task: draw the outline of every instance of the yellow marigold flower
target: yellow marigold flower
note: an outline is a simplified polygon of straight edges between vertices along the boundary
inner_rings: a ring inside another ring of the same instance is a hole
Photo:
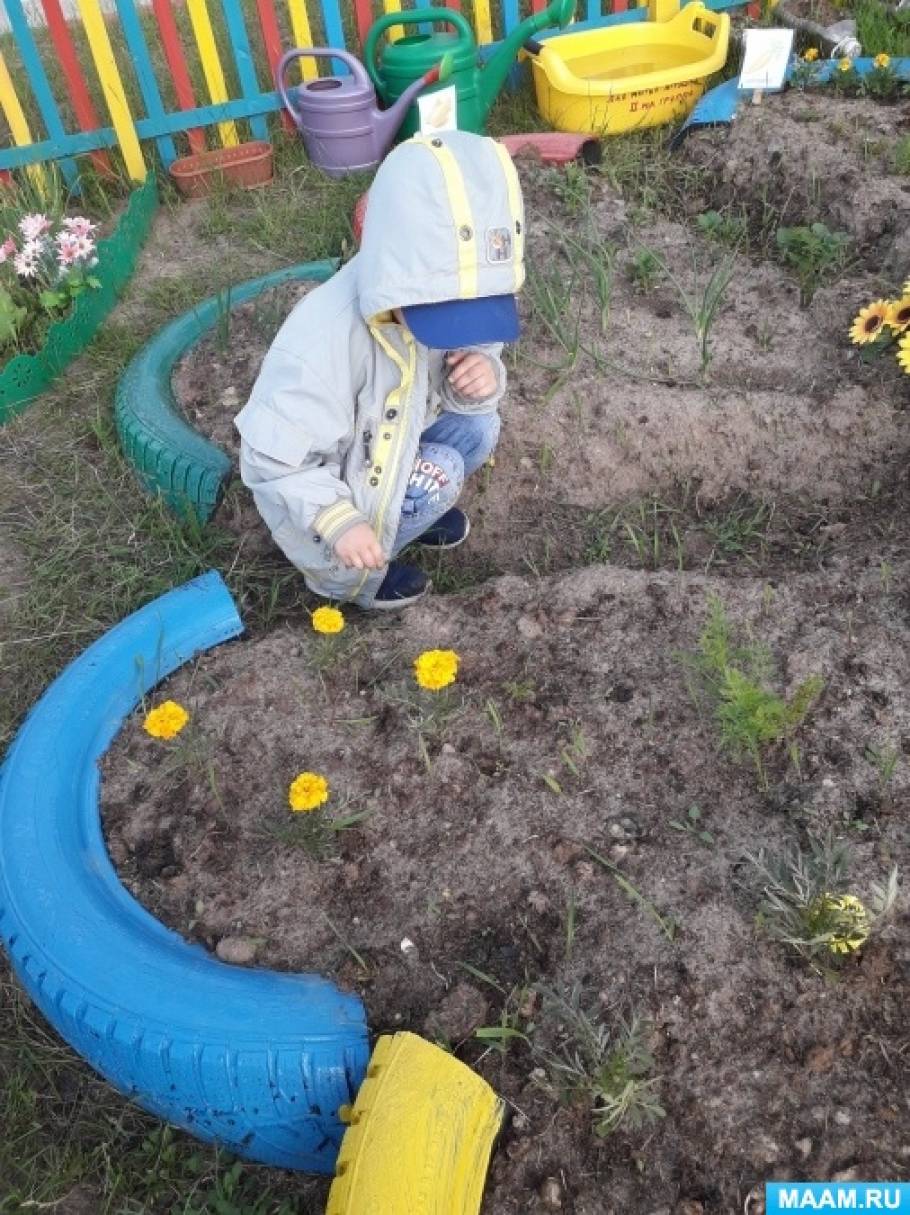
[[[289,788],[288,799],[291,810],[295,812],[309,812],[316,809],[327,801],[329,796],[329,788],[327,780],[321,775],[311,772],[302,772],[294,779]]]
[[[460,660],[457,653],[451,650],[435,650],[425,651],[418,656],[414,664],[416,680],[420,687],[433,691],[440,690],[455,681]]]
[[[865,308],[861,309],[854,321],[849,333],[852,343],[860,345],[870,343],[878,337],[887,319],[890,303],[883,299],[871,303]]]
[[[897,359],[904,372],[910,375],[910,334],[908,334],[899,340],[898,348]]]
[[[891,61],[890,56],[886,53],[880,53],[873,59],[874,67],[880,69],[884,69],[888,67]]]
[[[910,293],[906,293],[903,297],[890,303],[886,319],[886,323],[897,332],[904,332],[910,325]]]
[[[345,628],[345,620],[341,611],[334,607],[325,605],[318,608],[312,613],[311,622],[315,631],[324,634],[337,634]]]
[[[838,70],[843,73],[850,72],[853,68],[853,61],[849,58],[844,58],[839,61]]]
[[[831,934],[827,945],[831,951],[837,954],[846,954],[857,951],[868,938],[871,928],[868,912],[860,900],[852,895],[837,896],[826,892],[815,900],[810,909],[810,922],[816,935]]]
[[[817,48],[811,47],[804,52],[803,57],[804,61],[809,62],[813,62],[817,60],[819,56],[819,52]]]
[[[189,720],[189,714],[183,706],[171,700],[167,700],[153,709],[146,715],[143,725],[147,733],[152,737],[165,740],[173,738],[183,729]]]

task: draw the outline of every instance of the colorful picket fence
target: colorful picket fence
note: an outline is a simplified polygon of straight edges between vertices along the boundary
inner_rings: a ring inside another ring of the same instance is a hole
[[[401,0],[367,0],[353,0],[345,22],[340,0],[247,0],[247,15],[240,0],[151,0],[141,7],[136,0],[115,0],[118,31],[103,14],[98,0],[75,0],[82,28],[68,24],[58,0],[39,0],[47,26],[39,38],[27,22],[22,0],[4,0],[15,49],[21,64],[19,92],[0,43],[0,108],[14,145],[0,152],[0,172],[57,160],[69,186],[78,185],[77,157],[90,155],[100,173],[114,172],[108,149],[119,148],[129,177],[142,182],[150,168],[146,141],[152,141],[165,167],[181,154],[174,137],[185,136],[190,152],[201,152],[207,145],[205,129],[213,127],[222,146],[235,146],[241,138],[237,123],[248,123],[253,139],[268,139],[267,117],[282,106],[270,79],[263,88],[264,64],[272,74],[284,48],[312,46],[316,29],[326,45],[357,50],[379,11],[400,12]],[[508,34],[528,11],[540,11],[547,0],[499,0],[501,8],[491,9],[491,0],[473,0],[472,17],[479,45],[493,44],[494,32]],[[579,19],[594,24],[629,17],[630,0],[579,0]],[[314,60],[303,59],[300,69],[304,80],[318,72]],[[191,61],[208,99],[201,103],[192,82]],[[734,7],[745,0],[709,0],[710,7]],[[103,101],[110,122],[101,121],[93,94]],[[177,23],[188,16],[189,36],[182,39]],[[36,136],[31,125],[38,118],[45,130]],[[144,114],[134,113],[131,95],[143,107]],[[448,0],[448,7],[460,8],[460,0]]]

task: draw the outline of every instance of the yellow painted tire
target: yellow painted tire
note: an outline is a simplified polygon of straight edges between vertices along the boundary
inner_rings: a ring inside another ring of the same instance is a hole
[[[502,1103],[488,1084],[469,1068],[439,1048],[411,1033],[380,1037],[356,1099],[342,1143],[325,1215],[452,1215],[478,1215],[491,1149],[502,1119]]]

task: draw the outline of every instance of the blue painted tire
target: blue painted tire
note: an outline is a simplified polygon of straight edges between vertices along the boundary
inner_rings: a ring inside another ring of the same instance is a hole
[[[164,327],[129,363],[117,386],[114,410],[117,430],[123,452],[136,471],[142,485],[151,495],[161,495],[171,510],[182,517],[191,516],[205,523],[218,505],[231,469],[229,455],[186,423],[175,402],[171,382],[173,370],[179,359],[215,325],[224,306],[224,296],[208,299]],[[338,264],[334,259],[305,263],[236,285],[230,289],[230,307],[236,306],[273,287],[292,281],[324,281],[334,273]]]
[[[64,1039],[122,1093],[156,1115],[243,1156],[271,1165],[331,1174],[343,1132],[336,1110],[354,1100],[370,1055],[363,1004],[321,977],[242,969],[222,963],[162,925],[126,892],[109,861],[100,825],[98,760],[143,694],[196,653],[240,634],[243,626],[220,576],[210,572],[155,600],[109,631],[66,668],[34,707],[11,745],[0,773],[0,935],[16,973],[32,999]]]

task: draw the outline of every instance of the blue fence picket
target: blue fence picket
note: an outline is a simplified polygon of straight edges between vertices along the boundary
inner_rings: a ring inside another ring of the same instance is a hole
[[[6,10],[11,30],[16,41],[41,116],[52,144],[61,145],[66,138],[66,132],[36,45],[23,10],[21,0],[6,0]],[[75,193],[79,193],[78,170],[74,161],[65,156],[60,162],[64,180]],[[53,155],[60,156],[59,150]]]
[[[162,119],[166,113],[152,65],[145,38],[133,0],[116,0],[116,6],[148,116],[154,119]],[[166,167],[178,156],[171,136],[163,135],[156,140],[159,154]]]
[[[250,99],[257,97],[261,91],[256,77],[251,48],[239,0],[221,0],[241,89],[245,98]],[[255,139],[268,140],[268,131],[265,119],[260,116],[252,119],[250,124],[252,133]]]
[[[326,40],[325,45],[335,48],[346,49],[346,42],[338,0],[320,0]],[[346,65],[337,62],[332,64],[332,73],[338,75],[347,74],[348,70]]]

